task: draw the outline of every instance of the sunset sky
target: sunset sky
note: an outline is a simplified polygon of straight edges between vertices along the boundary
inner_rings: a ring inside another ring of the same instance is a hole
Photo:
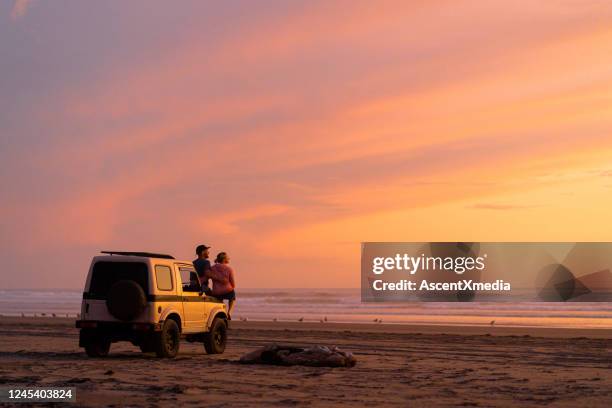
[[[239,287],[358,287],[360,241],[612,241],[612,3],[603,1],[257,1],[4,1],[0,2],[0,230],[0,288],[82,288],[91,257],[103,249],[161,251],[191,261],[195,244],[205,243],[230,254]]]

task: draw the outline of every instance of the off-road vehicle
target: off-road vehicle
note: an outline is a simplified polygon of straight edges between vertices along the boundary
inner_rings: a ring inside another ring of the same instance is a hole
[[[76,327],[80,329],[79,346],[84,347],[87,354],[92,357],[103,357],[109,353],[111,342],[128,341],[140,347],[142,352],[154,352],[160,357],[175,357],[178,351],[181,337],[191,342],[202,342],[207,353],[212,354],[223,353],[227,339],[227,310],[224,302],[200,292],[196,272],[191,262],[175,260],[171,255],[136,252],[101,251],[104,255],[94,257],[90,267],[83,294],[80,320],[76,321]]]

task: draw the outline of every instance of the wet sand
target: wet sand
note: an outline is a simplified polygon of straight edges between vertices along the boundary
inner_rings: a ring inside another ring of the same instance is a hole
[[[392,325],[279,322],[232,322],[228,347],[223,355],[206,355],[202,345],[183,342],[177,359],[165,360],[143,354],[129,343],[114,343],[109,358],[89,359],[78,346],[78,333],[73,320],[58,318],[16,318],[0,317],[0,385],[37,386],[69,386],[77,388],[77,403],[69,406],[262,406],[430,406],[516,406],[603,407],[612,406],[612,330],[582,330],[487,327],[407,326]],[[351,368],[282,367],[238,364],[240,355],[257,347],[272,342],[301,345],[336,345],[355,354],[358,366]]]

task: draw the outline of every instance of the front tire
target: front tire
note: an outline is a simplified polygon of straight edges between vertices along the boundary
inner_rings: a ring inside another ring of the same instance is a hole
[[[180,341],[180,330],[176,322],[171,319],[169,319],[164,322],[161,332],[156,335],[155,342],[155,351],[158,357],[167,358],[174,358],[178,353]]]
[[[89,357],[106,357],[110,350],[111,342],[108,340],[97,340],[89,343],[85,345],[85,349],[86,353]]]
[[[222,354],[225,350],[227,339],[227,324],[225,320],[220,318],[215,318],[211,326],[210,332],[205,334],[204,341],[204,345],[205,349],[208,354]]]

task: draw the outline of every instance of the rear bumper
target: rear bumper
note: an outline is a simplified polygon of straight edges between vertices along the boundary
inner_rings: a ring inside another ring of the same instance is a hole
[[[154,331],[161,331],[161,323],[150,323],[136,322],[132,323],[128,322],[111,322],[105,321],[83,320],[76,320],[76,328],[85,329],[94,329],[104,331],[137,331],[141,332]]]
[[[123,341],[129,341],[135,344],[142,344],[148,340],[155,333],[161,331],[161,325],[158,323],[135,323],[115,322],[99,321],[77,320],[76,327],[80,329],[79,338],[79,346],[84,347],[88,344],[102,340],[107,340],[112,342]]]

